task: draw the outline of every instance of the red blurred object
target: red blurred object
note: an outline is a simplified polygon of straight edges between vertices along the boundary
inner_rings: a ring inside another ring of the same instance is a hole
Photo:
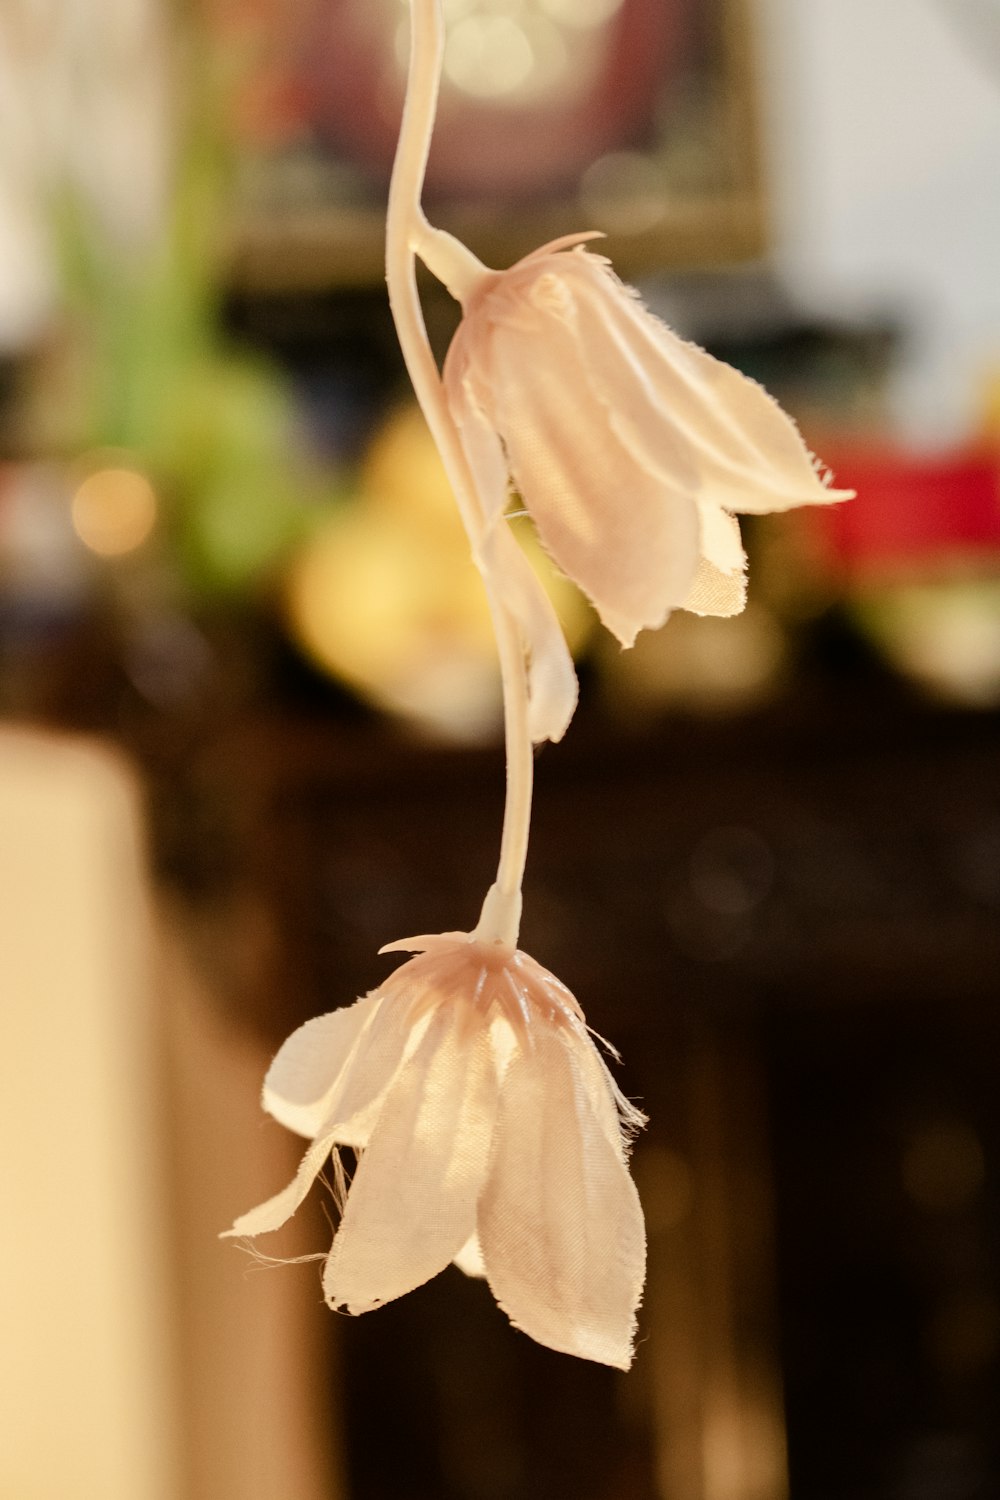
[[[855,489],[855,499],[813,512],[827,561],[846,572],[860,572],[940,559],[980,557],[985,551],[1000,557],[1000,450],[983,448],[967,449],[926,458],[885,446],[831,452],[827,443],[822,450],[834,474],[837,488]]]
[[[301,138],[311,127],[312,98],[300,72],[299,59],[302,34],[314,8],[314,0],[199,0],[220,57],[225,57],[230,123],[240,143],[272,149]]]

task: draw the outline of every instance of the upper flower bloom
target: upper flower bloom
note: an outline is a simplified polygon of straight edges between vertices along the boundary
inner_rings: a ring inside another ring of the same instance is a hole
[[[512,479],[555,563],[589,595],[606,626],[629,646],[641,628],[660,626],[674,607],[717,616],[738,613],[745,603],[745,559],[735,513],[758,513],[847,498],[850,492],[831,490],[792,422],[760,386],[671,332],[616,278],[607,260],[583,250],[578,234],[539,250],[506,271],[485,273],[464,289],[464,316],[446,358],[443,375],[448,404],[480,493],[485,529],[496,528],[506,508]]]
[[[467,1273],[484,1275],[514,1325],[551,1348],[626,1369],[630,1363],[637,1307],[644,1279],[645,1239],[641,1207],[626,1165],[627,1140],[644,1118],[617,1090],[570,991],[530,957],[455,932],[389,945],[417,953],[366,999],[302,1025],[281,1048],[265,1079],[263,1105],[281,1124],[312,1139],[293,1182],[274,1198],[237,1220],[229,1234],[253,1236],[280,1227],[302,1202],[319,1172],[341,1145],[360,1149],[360,1159],[323,1273],[327,1303],[358,1314],[402,1295],[434,1277],[454,1259]]]

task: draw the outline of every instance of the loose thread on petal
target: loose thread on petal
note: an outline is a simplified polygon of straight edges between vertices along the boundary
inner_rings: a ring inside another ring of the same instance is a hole
[[[323,1171],[319,1175],[319,1180],[328,1190],[338,1216],[342,1217],[350,1185],[340,1149],[335,1147],[332,1151],[328,1163],[332,1176],[332,1182]]]
[[[597,1056],[617,1112],[623,1145],[627,1155],[638,1134],[648,1125],[648,1117],[643,1110],[623,1093],[598,1051]],[[615,1063],[621,1065],[622,1059],[617,1048],[591,1026],[586,1025],[586,1031],[609,1055]]]
[[[249,1237],[241,1237],[234,1241],[235,1247],[246,1255],[252,1263],[248,1268],[248,1273],[324,1261],[327,1257],[327,1252],[316,1252],[293,1256],[270,1255],[262,1251]]]
[[[260,1250],[250,1236],[239,1236],[234,1242],[254,1263],[253,1269],[265,1269],[326,1261],[328,1252],[314,1252],[293,1256],[270,1255]],[[340,1150],[334,1146],[329,1159],[329,1166],[332,1173],[332,1179],[323,1171],[317,1175],[316,1181],[326,1189],[333,1204],[337,1219],[342,1219],[350,1184]],[[322,1210],[332,1233],[336,1227],[326,1205],[322,1204]]]

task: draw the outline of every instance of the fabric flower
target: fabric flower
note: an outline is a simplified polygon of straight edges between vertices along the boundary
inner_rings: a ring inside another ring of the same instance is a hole
[[[570,991],[527,955],[454,932],[389,945],[416,953],[378,989],[354,1005],[307,1022],[283,1045],[264,1080],[263,1105],[283,1125],[312,1139],[293,1182],[273,1198],[236,1221],[230,1235],[254,1236],[280,1227],[302,1202],[320,1171],[346,1145],[361,1153],[324,1271],[324,1294],[329,1305],[359,1314],[407,1293],[455,1261],[469,1274],[483,1274],[513,1324],[545,1346],[622,1368],[628,1367],[646,1262],[642,1210],[626,1164],[627,1140],[645,1120],[616,1087]]]
[[[628,647],[642,628],[661,626],[672,609],[727,616],[744,608],[746,562],[735,513],[760,513],[847,498],[851,492],[831,490],[793,423],[761,386],[668,330],[614,274],[608,261],[583,249],[579,235],[552,243],[503,272],[485,271],[466,291],[463,316],[442,370],[448,404],[479,491],[486,529],[500,527],[512,479],[552,559],[591,599],[606,626]]]

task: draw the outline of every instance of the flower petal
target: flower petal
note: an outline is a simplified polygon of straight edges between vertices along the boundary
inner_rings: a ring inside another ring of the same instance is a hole
[[[645,1232],[637,1193],[622,1159],[598,1117],[575,1055],[580,1040],[547,1028],[538,1032],[533,1050],[513,1057],[501,1087],[494,1158],[479,1207],[479,1234],[490,1286],[513,1324],[547,1347],[622,1368],[628,1368],[645,1265]]]
[[[296,1030],[283,1044],[269,1068],[263,1087],[263,1108],[287,1128],[307,1137],[313,1137],[330,1115],[330,1105],[365,1031],[372,1021],[380,1003],[380,996],[376,993],[359,1000],[352,1005],[310,1020]]]
[[[481,530],[475,541],[477,545],[502,517],[507,508],[510,495],[509,472],[501,441],[484,408],[483,401],[476,391],[475,364],[471,364],[467,352],[463,352],[461,335],[458,335],[447,358],[442,378],[451,416],[456,425],[475,484]]]
[[[739,524],[735,517],[712,503],[704,502],[699,505],[702,556],[718,571],[724,574],[742,572],[746,566],[746,557],[742,544]]]
[[[746,559],[736,518],[713,504],[704,503],[699,506],[701,522],[701,558],[683,608],[699,615],[731,616],[742,612],[746,601]]]
[[[452,951],[457,945],[473,941],[469,932],[455,931],[449,932],[419,935],[394,941],[383,945],[378,951],[380,955],[397,952],[406,952],[415,954]]]
[[[694,479],[668,487],[662,465],[653,472],[639,463],[614,431],[614,403],[631,399],[629,390],[607,392],[596,376],[591,342],[560,274],[542,269],[510,320],[497,316],[484,349],[487,358],[483,374],[490,391],[490,413],[504,442],[512,476],[536,525],[542,543],[558,565],[590,597],[606,626],[629,646],[640,628],[658,626],[686,595],[697,565],[699,532]],[[675,446],[670,427],[661,422],[660,445]]]
[[[254,1236],[278,1229],[292,1216],[307,1196],[316,1178],[333,1150],[335,1139],[333,1133],[325,1133],[314,1140],[306,1150],[295,1177],[285,1188],[268,1200],[236,1219],[231,1229],[223,1232],[220,1237],[233,1237]]]
[[[502,518],[484,543],[484,553],[491,576],[496,581],[501,600],[516,622],[527,661],[528,693],[528,728],[533,743],[561,740],[575,712],[578,694],[578,682],[571,655],[555,610],[544,588],[505,522]]]
[[[581,355],[615,413],[614,426],[643,467],[658,468],[670,481],[683,480],[691,461],[696,466],[700,495],[733,512],[760,513],[849,498],[853,492],[832,490],[824,482],[793,421],[758,383],[678,336],[646,309],[636,294],[621,284],[605,259],[582,251],[564,256],[564,278],[574,300],[581,334]],[[677,475],[675,467],[678,451],[683,455],[684,473]],[[684,447],[671,442],[667,429],[674,430]]]
[[[425,1026],[410,1027],[406,1003],[394,1003],[395,998],[383,989],[367,999],[373,1003],[368,1024],[363,1026],[347,1060],[325,1097],[326,1112],[292,1182],[276,1195],[238,1219],[227,1235],[254,1235],[278,1229],[303,1202],[322,1167],[337,1146],[365,1147],[386,1095],[406,1055],[407,1048],[423,1034]],[[291,1042],[307,1031],[308,1023],[290,1038]]]
[[[629,1148],[634,1137],[647,1123],[647,1118],[641,1109],[622,1093],[591,1033],[586,1033],[574,1046],[574,1056],[582,1079],[587,1089],[595,1116],[612,1146],[623,1161],[627,1160]],[[608,1043],[598,1038],[619,1062],[618,1054]]]
[[[426,1020],[413,1021],[411,1003],[422,987],[420,979],[409,972],[411,966],[403,964],[380,989],[383,1002],[355,1052],[336,1089],[329,1098],[330,1117],[323,1127],[332,1129],[337,1144],[358,1148],[366,1147],[390,1091],[401,1068],[416,1049],[426,1029]]]
[[[445,380],[451,412],[476,484],[477,496],[483,508],[483,533],[477,540],[477,556],[492,587],[518,626],[528,665],[529,729],[533,742],[561,739],[575,711],[578,687],[571,655],[551,601],[509,529],[504,516],[509,494],[507,464],[499,439],[474,396],[469,380],[449,380],[447,373]]]
[[[453,1262],[466,1275],[473,1278],[486,1278],[486,1270],[477,1234],[473,1234],[463,1247],[454,1257]]]
[[[496,1082],[485,1029],[465,1006],[442,1005],[433,1016],[419,1047],[403,1068],[386,1098],[350,1188],[346,1209],[324,1272],[324,1293],[329,1304],[359,1313],[407,1293],[439,1273],[465,1245],[475,1229],[475,1205],[487,1168],[495,1114]]]

